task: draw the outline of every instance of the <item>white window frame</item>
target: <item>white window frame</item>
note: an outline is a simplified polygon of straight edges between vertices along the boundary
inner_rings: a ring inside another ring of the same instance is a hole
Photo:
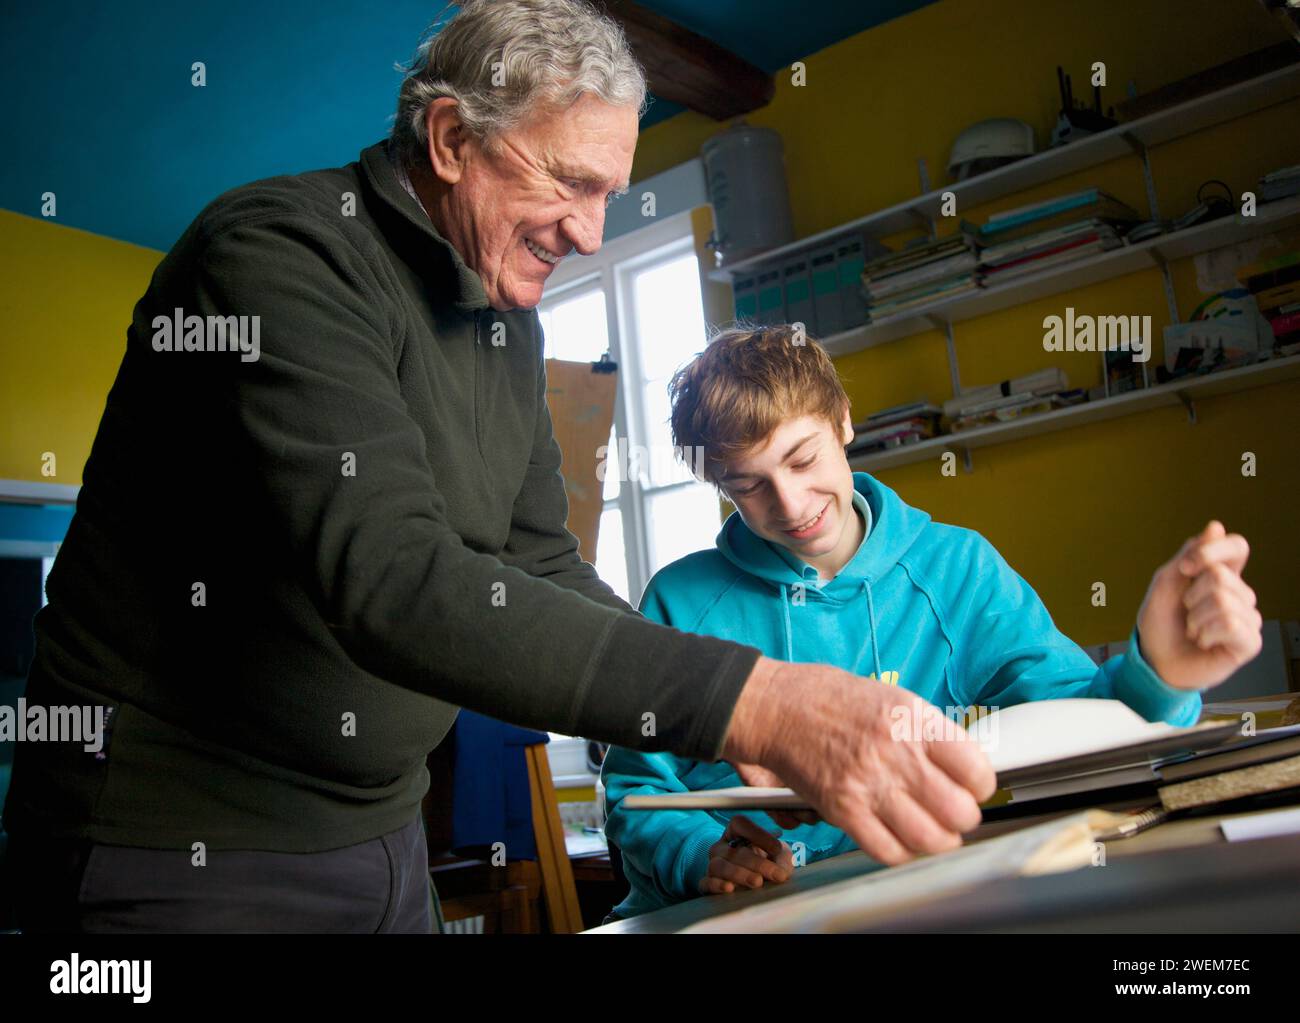
[[[616,436],[626,438],[629,445],[649,446],[643,432],[644,414],[641,397],[644,383],[636,335],[632,276],[649,266],[696,250],[690,211],[684,211],[605,243],[595,255],[567,257],[550,275],[541,302],[545,304],[597,287],[604,292],[610,356],[619,366],[614,421]],[[651,576],[646,508],[648,495],[690,485],[690,480],[659,486],[648,485],[647,479],[622,480],[617,498],[603,505],[602,511],[617,506],[621,512],[629,596],[635,605]]]

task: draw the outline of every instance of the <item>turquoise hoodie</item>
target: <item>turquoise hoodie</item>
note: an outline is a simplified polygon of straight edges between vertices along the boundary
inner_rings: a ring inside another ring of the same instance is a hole
[[[641,611],[649,618],[687,632],[702,633],[757,647],[770,657],[793,662],[821,662],[900,685],[951,714],[973,705],[996,708],[1039,699],[1082,697],[1120,699],[1148,719],[1188,726],[1200,717],[1200,693],[1173,689],[1157,676],[1141,656],[1135,628],[1127,652],[1098,666],[1056,626],[1035,592],[978,532],[935,522],[867,473],[854,473],[855,502],[868,527],[858,552],[833,579],[818,584],[818,572],[786,549],[756,536],[735,513],[724,522],[715,550],[697,551],[657,572],[642,597]],[[620,849],[632,891],[614,911],[625,918],[695,896],[707,868],[709,847],[721,838],[731,813],[704,811],[626,811],[621,805],[624,796],[719,788],[743,784],[728,762],[711,763],[611,747],[602,770],[608,805],[607,835]],[[807,863],[854,849],[852,841],[838,829],[822,822],[785,831],[781,836]],[[747,813],[761,827],[778,830],[767,814]]]

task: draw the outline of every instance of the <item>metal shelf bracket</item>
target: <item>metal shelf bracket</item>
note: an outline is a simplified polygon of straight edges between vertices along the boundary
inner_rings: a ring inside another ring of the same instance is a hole
[[[964,470],[968,474],[973,472],[973,464],[971,452],[971,447],[961,444],[960,449],[962,457],[962,462]],[[955,454],[954,447],[945,447],[939,456],[941,460],[949,454]]]

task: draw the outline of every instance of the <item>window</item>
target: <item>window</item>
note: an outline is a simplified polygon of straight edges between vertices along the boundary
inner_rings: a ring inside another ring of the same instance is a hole
[[[593,257],[571,257],[554,272],[538,310],[545,335],[547,358],[594,362],[606,350],[618,364],[619,387],[613,428],[605,456],[604,502],[595,566],[602,578],[627,601],[636,605],[651,576],[663,566],[691,552],[712,547],[719,527],[719,502],[714,488],[696,480],[674,455],[669,424],[668,384],[674,372],[704,347],[706,336],[698,271],[688,215],[683,214],[611,242]]]

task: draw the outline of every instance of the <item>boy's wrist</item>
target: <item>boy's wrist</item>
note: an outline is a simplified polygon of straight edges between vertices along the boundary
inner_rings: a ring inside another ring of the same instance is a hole
[[[1176,724],[1191,724],[1196,720],[1201,704],[1200,694],[1195,690],[1180,689],[1169,684],[1148,660],[1141,645],[1139,631],[1136,626],[1130,634],[1130,642],[1114,678],[1117,697],[1149,721],[1163,720]]]

